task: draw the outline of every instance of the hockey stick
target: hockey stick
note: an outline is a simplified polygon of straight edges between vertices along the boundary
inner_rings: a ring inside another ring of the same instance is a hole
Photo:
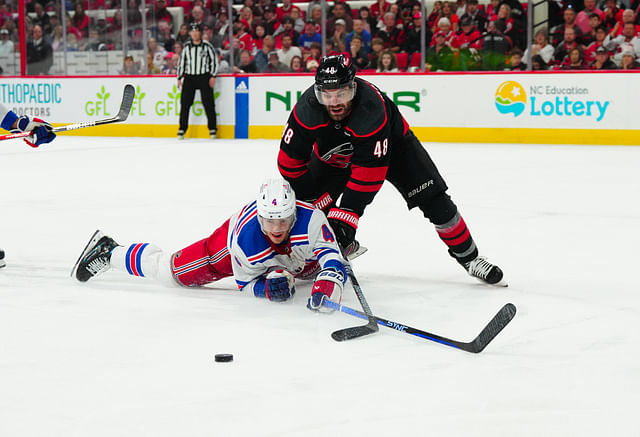
[[[373,316],[374,320],[381,325],[402,332],[472,353],[478,353],[485,349],[488,344],[505,328],[514,317],[516,313],[516,306],[507,302],[489,322],[472,342],[462,342],[424,331],[375,316]],[[360,311],[341,305],[327,299],[322,302],[328,308],[339,311],[364,319],[369,319],[368,316]]]
[[[353,272],[351,265],[347,261],[345,268],[350,279],[354,290],[359,301],[364,311],[362,314],[364,318],[368,319],[368,323],[366,325],[350,327],[335,331],[331,335],[334,340],[339,341],[344,341],[360,337],[378,332],[379,328],[376,322],[376,320],[364,296],[356,277]],[[344,255],[344,251],[341,246],[341,251],[345,260],[348,258]]]
[[[79,123],[66,125],[52,128],[51,131],[55,133],[79,129],[101,125],[115,123],[125,121],[128,117],[131,110],[132,104],[134,98],[135,90],[131,84],[126,84],[124,90],[120,109],[117,115],[111,118],[107,119]],[[15,133],[0,136],[0,140],[5,140],[26,137],[32,135],[31,131]]]

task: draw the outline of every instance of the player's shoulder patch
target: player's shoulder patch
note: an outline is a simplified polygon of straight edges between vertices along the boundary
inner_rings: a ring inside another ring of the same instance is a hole
[[[356,82],[358,87],[356,100],[354,100],[352,112],[347,125],[345,129],[356,137],[368,137],[374,135],[384,128],[388,121],[387,110],[387,103],[380,90],[372,84],[360,78],[356,78]]]
[[[293,114],[298,124],[300,124],[303,128],[313,130],[328,126],[329,122],[329,116],[323,106],[318,103],[312,85],[303,93],[293,109]]]

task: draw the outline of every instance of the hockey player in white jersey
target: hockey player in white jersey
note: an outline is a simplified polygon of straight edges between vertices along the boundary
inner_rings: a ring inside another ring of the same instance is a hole
[[[295,278],[316,280],[306,306],[312,310],[321,310],[323,300],[329,298],[339,303],[346,278],[345,262],[340,253],[335,236],[322,211],[305,202],[297,201],[289,183],[282,179],[269,179],[262,184],[256,200],[246,205],[209,236],[169,256],[153,244],[137,243],[122,246],[100,231],[96,231],[81,254],[72,271],[77,280],[84,282],[112,267],[134,276],[146,277],[183,286],[201,286],[232,275],[239,289],[273,301],[285,301],[295,294]]]
[[[0,102],[0,127],[11,132],[32,132],[32,134],[23,140],[32,147],[37,147],[41,144],[50,142],[56,137],[55,133],[51,131],[52,127],[50,124],[38,118],[29,118],[27,115],[19,116]],[[4,250],[0,249],[0,268],[5,266],[5,254]]]

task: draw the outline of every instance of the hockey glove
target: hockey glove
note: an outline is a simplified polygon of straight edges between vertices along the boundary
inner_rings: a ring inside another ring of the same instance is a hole
[[[314,201],[312,202],[315,207],[323,211],[331,205],[333,204],[333,200],[331,196],[328,192],[326,192],[320,196]]]
[[[17,128],[16,130],[20,132],[31,132],[31,135],[25,138],[24,141],[30,146],[35,148],[42,144],[51,142],[57,135],[52,130],[52,126],[48,123],[38,118],[30,119],[28,116],[24,115],[18,119],[16,124]]]
[[[323,306],[323,303],[325,299],[333,298],[334,302],[340,303],[345,281],[345,270],[339,271],[333,267],[322,270],[316,277],[310,298],[308,299],[307,308],[313,311],[329,312],[334,311]]]
[[[289,272],[282,270],[271,271],[266,277],[259,278],[253,287],[255,297],[265,297],[274,302],[282,302],[287,300],[295,294],[294,278]]]
[[[327,216],[329,222],[336,235],[337,241],[341,248],[345,249],[353,243],[359,220],[359,216],[354,212],[347,209],[332,208],[329,212]]]

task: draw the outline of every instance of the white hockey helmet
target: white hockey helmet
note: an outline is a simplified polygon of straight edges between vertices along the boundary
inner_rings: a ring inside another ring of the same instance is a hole
[[[296,200],[295,195],[289,183],[283,179],[278,179],[274,178],[264,180],[260,188],[257,198],[257,211],[263,231],[265,230],[265,221],[285,221],[289,223],[288,230],[292,228],[296,218]]]

